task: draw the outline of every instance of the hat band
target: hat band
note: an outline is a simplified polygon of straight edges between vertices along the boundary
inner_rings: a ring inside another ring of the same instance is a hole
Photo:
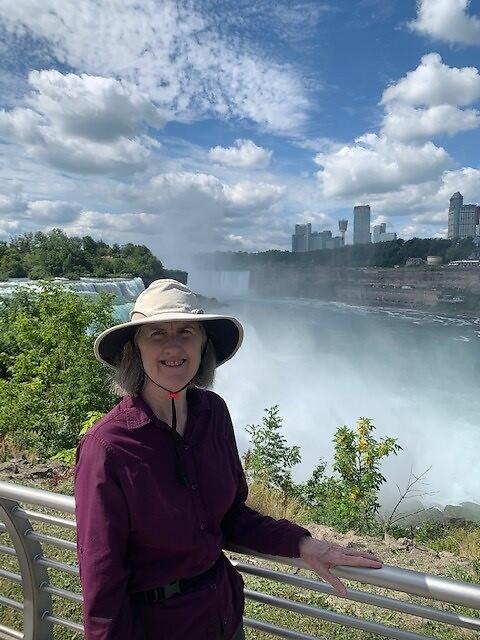
[[[181,310],[177,308],[167,309],[163,309],[157,313],[153,313],[148,315],[136,310],[131,311],[130,317],[131,321],[135,321],[140,320],[143,318],[147,319],[152,318],[158,319],[158,321],[162,321],[160,316],[168,314],[176,313],[181,314],[189,314],[196,315],[205,313],[202,309],[187,309]]]

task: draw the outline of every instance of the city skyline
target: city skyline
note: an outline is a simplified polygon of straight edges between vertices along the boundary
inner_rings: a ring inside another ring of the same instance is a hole
[[[337,229],[338,221],[351,217],[352,204],[371,204],[373,228],[383,226],[403,237],[448,237],[448,199],[458,190],[467,203],[480,203],[480,168],[478,158],[478,131],[480,126],[479,5],[467,0],[348,0],[255,2],[162,0],[133,4],[129,1],[62,3],[52,0],[0,1],[0,240],[26,232],[60,227],[70,235],[88,235],[108,242],[145,244],[158,256],[180,267],[196,251],[288,249],[293,226],[311,219],[316,229]],[[345,231],[348,244],[353,236],[354,224]]]
[[[462,194],[457,191],[451,196],[448,211],[448,239],[459,239],[480,236],[480,204],[464,204]],[[334,237],[331,230],[312,231],[312,223],[295,224],[295,231],[292,237],[292,252],[309,251],[319,249],[330,249],[345,245],[345,233],[348,227],[349,219],[338,220],[340,236]],[[371,206],[367,204],[353,206],[353,244],[366,244],[393,241],[397,239],[397,232],[387,232],[387,222],[371,226]],[[333,241],[327,242],[327,238]]]

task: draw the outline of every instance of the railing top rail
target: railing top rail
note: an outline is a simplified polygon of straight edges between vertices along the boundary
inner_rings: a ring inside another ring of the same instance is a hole
[[[339,567],[334,571],[339,577],[384,588],[390,589],[454,604],[480,609],[480,586],[456,580],[392,566],[385,565],[380,569],[365,569],[349,567]],[[73,497],[3,481],[0,481],[0,498],[49,508],[73,514],[75,510],[75,503]],[[261,554],[242,547],[230,546],[228,550],[245,555],[260,558],[280,564],[307,569],[310,569],[301,559],[278,557]]]
[[[74,513],[75,507],[75,503],[73,497],[53,492],[12,483],[0,480],[0,497],[14,501],[40,506],[57,510],[68,513]]]
[[[373,569],[353,567],[338,567],[331,571],[338,577],[371,585],[403,592],[410,594],[477,609],[480,609],[480,585],[465,582],[453,579],[396,567],[385,564],[381,569]],[[299,558],[286,558],[253,552],[243,547],[230,545],[227,549],[241,554],[264,559],[279,564],[311,570],[307,564]]]

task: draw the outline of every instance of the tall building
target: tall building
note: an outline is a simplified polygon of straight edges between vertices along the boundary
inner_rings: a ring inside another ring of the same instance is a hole
[[[332,237],[332,230],[327,230],[319,232],[312,232],[311,227],[311,223],[305,224],[295,224],[295,232],[292,236],[292,252],[303,252],[330,249],[338,248],[343,246],[343,241],[341,236]]]
[[[306,224],[295,224],[295,232],[292,236],[292,252],[305,252],[310,250],[311,222]]]
[[[448,217],[448,238],[454,238],[459,237],[459,218],[460,208],[463,204],[463,196],[459,192],[455,192],[450,199],[450,203]]]
[[[469,204],[460,206],[459,219],[459,223],[458,234],[460,238],[472,237],[476,237],[476,227],[478,223],[478,211],[480,208],[473,204]]]
[[[393,241],[397,239],[397,235],[395,232],[387,233],[386,230],[386,223],[382,223],[373,227],[373,235],[372,239],[373,243]]]
[[[355,244],[367,244],[371,242],[370,231],[370,220],[371,214],[370,205],[354,206],[354,219],[353,242]]]
[[[310,239],[310,251],[318,250],[322,250],[327,248],[327,244],[328,240],[332,238],[332,232],[329,230],[319,232],[312,232]]]
[[[456,192],[451,196],[448,217],[448,238],[464,238],[476,236],[476,227],[479,222],[480,208],[477,204],[463,204],[463,197],[460,192]]]
[[[339,230],[341,235],[342,241],[342,246],[346,245],[345,244],[345,234],[347,230],[348,226],[348,220],[346,219],[342,219],[338,221]]]

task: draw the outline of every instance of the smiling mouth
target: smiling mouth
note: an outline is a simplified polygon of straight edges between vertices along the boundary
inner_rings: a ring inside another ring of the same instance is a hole
[[[182,359],[178,360],[174,360],[170,361],[162,360],[160,361],[162,365],[163,365],[170,368],[177,368],[182,366],[186,361],[185,359]]]

